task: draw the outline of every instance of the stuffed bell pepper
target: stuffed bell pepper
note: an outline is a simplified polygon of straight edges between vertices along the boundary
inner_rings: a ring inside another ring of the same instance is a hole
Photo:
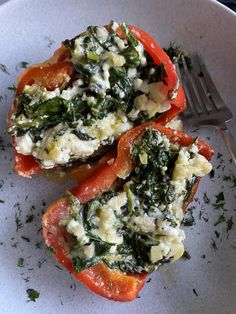
[[[178,260],[184,252],[184,243],[185,234],[181,227],[181,223],[185,210],[195,193],[201,177],[210,172],[212,168],[210,161],[213,151],[209,146],[199,139],[188,136],[182,132],[166,128],[153,122],[149,122],[130,130],[119,139],[116,153],[91,176],[72,189],[61,199],[50,206],[42,219],[44,237],[47,245],[52,251],[57,261],[61,264],[77,279],[98,295],[117,301],[130,301],[137,297],[146,280],[147,275],[157,269],[162,265]]]
[[[89,26],[85,32],[70,40],[66,40],[62,43],[62,47],[55,52],[52,58],[43,63],[29,67],[19,78],[15,99],[9,114],[9,132],[12,136],[15,155],[15,170],[20,175],[28,177],[45,169],[70,166],[74,164],[82,164],[100,157],[115,143],[120,136],[128,130],[140,124],[153,120],[163,125],[185,109],[185,99],[182,87],[179,83],[175,68],[169,57],[147,33],[133,26],[112,22],[106,27]]]

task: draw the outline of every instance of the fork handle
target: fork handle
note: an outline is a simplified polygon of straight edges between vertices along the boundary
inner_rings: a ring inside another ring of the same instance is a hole
[[[223,125],[225,126],[219,128],[223,138],[227,147],[229,152],[230,152],[232,159],[235,165],[236,165],[236,148],[235,141],[232,135],[228,129],[226,125]]]

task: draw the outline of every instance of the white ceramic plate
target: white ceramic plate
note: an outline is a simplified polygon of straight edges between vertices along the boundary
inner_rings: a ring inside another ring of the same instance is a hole
[[[152,280],[145,287],[138,298],[131,303],[123,304],[105,300],[91,293],[83,286],[72,279],[66,270],[59,269],[57,264],[44,247],[40,228],[41,214],[49,204],[58,198],[64,190],[65,186],[47,182],[44,178],[37,176],[30,180],[16,176],[12,170],[12,150],[9,146],[10,139],[6,132],[6,113],[14,94],[7,88],[16,83],[16,78],[22,70],[19,66],[20,62],[38,63],[51,55],[63,39],[72,37],[84,30],[88,24],[102,25],[107,23],[112,19],[136,25],[153,35],[162,46],[167,46],[171,40],[182,45],[189,51],[197,51],[201,53],[224,99],[236,114],[235,100],[236,42],[235,37],[236,15],[215,1],[193,0],[144,1],[138,0],[125,1],[105,0],[89,1],[85,0],[55,1],[51,0],[47,1],[12,0],[0,6],[0,63],[6,65],[10,75],[0,71],[1,119],[0,189],[0,211],[0,313],[76,313],[158,313],[162,314],[213,313],[235,313],[236,303],[236,239],[235,235],[236,187],[232,187],[233,182],[223,180],[223,176],[235,175],[235,168],[229,161],[229,156],[219,135],[215,130],[203,129],[195,133],[208,140],[214,147],[216,154],[213,160],[216,175],[211,181],[208,176],[204,179],[197,195],[194,214],[196,223],[193,227],[186,228],[186,248],[192,257],[189,261],[182,260],[174,264],[164,267],[150,276]],[[222,190],[225,197],[224,209],[214,209],[215,197]],[[29,287],[37,290],[41,296],[34,302],[27,302],[28,298],[26,291]],[[223,213],[227,222],[231,217],[234,224],[228,235],[226,231],[227,223],[223,222],[214,226],[218,219]],[[206,205],[202,199],[205,191],[211,202]],[[31,223],[24,223],[30,213],[35,217]],[[23,224],[16,232],[16,222],[17,216]],[[19,258],[24,258],[24,267],[17,266]],[[213,248],[215,242],[217,249]]]

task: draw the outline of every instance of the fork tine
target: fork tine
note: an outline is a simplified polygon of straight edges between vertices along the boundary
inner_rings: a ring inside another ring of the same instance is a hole
[[[201,77],[200,75],[201,81],[202,82],[203,82],[205,86],[205,91],[208,97],[213,104],[216,109],[218,110],[223,107],[225,107],[225,106],[224,102],[215,86],[215,85],[204,63],[202,60],[203,59],[198,56],[200,55],[195,55],[195,59],[199,67],[201,72],[200,71]]]
[[[192,108],[192,100],[188,89],[186,85],[187,85],[187,81],[185,76],[184,73],[181,73],[180,68],[178,62],[178,60],[176,60],[175,65],[176,69],[179,79],[184,87],[185,93],[185,97],[186,95],[188,105],[185,110],[185,111],[181,113],[182,115],[186,117],[194,115],[198,115],[197,110],[196,112],[194,105]]]
[[[179,67],[181,74],[181,76],[185,93],[186,95],[188,105],[191,109],[193,115],[198,116],[202,113],[202,111],[200,107],[195,105],[197,102],[198,104],[198,100],[194,91],[192,81],[191,83],[190,75],[187,68],[187,71],[186,69],[187,67],[186,62],[181,70]],[[184,61],[185,63],[185,60]]]
[[[198,94],[200,99],[201,99],[201,104],[203,108],[204,106],[205,112],[209,113],[212,111],[218,110],[217,109],[215,105],[209,98],[207,95],[207,92],[203,83],[201,79],[201,75],[199,64],[196,55],[191,55],[191,61],[193,68],[192,66],[191,72],[193,76],[195,85],[196,86],[196,90],[198,90]]]
[[[195,96],[195,100],[193,104],[198,112],[201,114],[202,113],[206,113],[208,112],[206,106],[204,106],[204,101],[202,100],[201,93],[199,90],[199,85],[198,78],[197,80],[195,76],[194,78],[194,71],[193,69],[189,70],[185,60],[185,57],[182,55],[181,57],[184,69],[185,72],[188,78],[189,82],[191,86],[192,92],[193,92]],[[199,109],[201,110],[198,110]]]

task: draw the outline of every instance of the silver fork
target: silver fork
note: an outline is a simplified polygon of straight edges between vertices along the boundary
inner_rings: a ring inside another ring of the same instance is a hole
[[[231,155],[232,159],[236,166],[236,148],[234,140],[230,132],[227,127],[226,123],[232,119],[233,115],[222,99],[213,82],[205,65],[198,55],[191,55],[191,66],[189,67],[186,62],[185,57],[182,55],[180,60],[175,62],[176,68],[184,88],[187,101],[187,107],[181,116],[191,125],[199,127],[204,126],[212,126],[218,128],[218,129],[222,135],[226,145]],[[182,66],[177,62],[181,60],[182,62]]]

